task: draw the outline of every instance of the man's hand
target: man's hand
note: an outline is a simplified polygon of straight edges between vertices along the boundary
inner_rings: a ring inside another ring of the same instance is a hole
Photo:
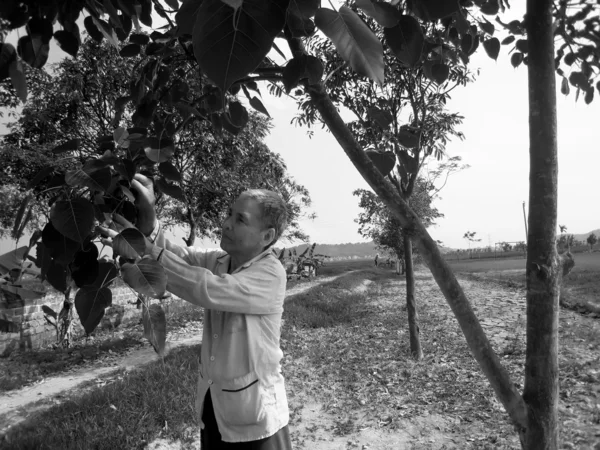
[[[98,226],[97,228],[100,233],[102,237],[101,241],[103,244],[112,248],[114,239],[122,230],[135,227],[132,223],[128,221],[122,216],[118,214],[113,214],[113,223],[117,231],[106,227]],[[147,239],[145,239],[146,249],[145,253],[149,254],[153,246],[153,244]]]
[[[155,197],[153,184],[153,180],[141,174],[136,174],[131,182],[131,186],[137,194],[135,203],[138,209],[138,217],[137,224],[140,231],[147,236],[153,231],[157,223],[155,208]]]

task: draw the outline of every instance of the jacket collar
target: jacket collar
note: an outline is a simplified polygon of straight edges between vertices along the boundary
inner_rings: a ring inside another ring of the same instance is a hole
[[[272,248],[270,247],[265,250],[250,260],[246,262],[236,269],[232,274],[236,273],[243,269],[247,268],[253,264],[254,262],[258,261],[272,253]],[[224,254],[218,257],[217,260],[219,265],[223,265],[228,268],[231,261],[231,257],[228,253],[224,253]],[[226,269],[224,272],[225,274],[229,271]]]

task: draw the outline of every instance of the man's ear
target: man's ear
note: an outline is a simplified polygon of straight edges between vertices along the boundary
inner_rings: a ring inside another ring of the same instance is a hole
[[[263,238],[265,243],[265,247],[271,244],[275,238],[276,233],[274,228],[269,228],[263,233]]]

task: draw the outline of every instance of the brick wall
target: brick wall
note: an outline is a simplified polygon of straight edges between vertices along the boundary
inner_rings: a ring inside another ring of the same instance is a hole
[[[6,355],[16,348],[23,349],[36,349],[56,342],[56,329],[47,323],[42,312],[42,306],[47,305],[59,314],[65,297],[51,288],[44,297],[35,300],[13,301],[0,301],[0,315],[4,314],[9,320],[20,324],[20,331],[15,333],[0,333],[0,355]],[[141,316],[141,310],[137,309],[135,304],[137,297],[132,290],[124,286],[112,287],[112,306],[106,309],[105,315],[97,328],[102,329],[115,329],[124,324],[139,320]],[[177,297],[172,297],[163,301],[163,306],[168,318],[171,313],[182,308],[185,302]],[[85,335],[76,310],[73,313],[73,337]]]

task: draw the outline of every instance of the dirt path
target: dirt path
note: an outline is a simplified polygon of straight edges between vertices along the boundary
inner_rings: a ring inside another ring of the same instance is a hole
[[[49,408],[60,403],[67,393],[76,387],[81,394],[81,386],[86,385],[93,387],[92,383],[99,380],[123,369],[129,371],[158,360],[158,356],[151,347],[149,346],[139,349],[132,349],[125,355],[114,358],[110,367],[84,367],[66,374],[48,377],[36,384],[2,394],[0,394],[0,436],[5,433],[8,429],[26,419],[32,414]],[[190,333],[181,332],[169,337],[167,343],[167,353],[176,348],[201,343],[202,329],[197,327]],[[287,290],[286,297],[296,295],[314,287],[319,284],[330,282],[345,274],[329,277],[321,277],[317,279],[296,284]]]

